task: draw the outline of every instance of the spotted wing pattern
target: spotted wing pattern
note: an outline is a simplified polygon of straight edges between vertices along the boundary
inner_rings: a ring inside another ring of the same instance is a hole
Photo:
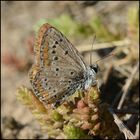
[[[52,103],[56,106],[57,106],[63,102],[68,96],[74,93],[79,86],[82,86],[85,81],[85,77],[84,75],[86,70],[86,66],[81,55],[80,54],[76,49],[68,40],[64,35],[55,28],[48,24],[43,24],[45,25],[42,25],[39,31],[37,39],[35,46],[35,59],[36,61],[29,73],[30,81],[37,97],[45,104]]]

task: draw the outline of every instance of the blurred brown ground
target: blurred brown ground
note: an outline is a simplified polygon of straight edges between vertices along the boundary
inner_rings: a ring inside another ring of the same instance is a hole
[[[22,104],[18,102],[16,98],[16,94],[17,88],[24,84],[25,86],[30,87],[28,76],[28,71],[30,66],[26,66],[27,61],[33,62],[33,56],[30,52],[28,46],[32,45],[33,26],[36,22],[42,18],[55,18],[59,16],[64,12],[69,12],[67,5],[73,6],[76,2],[63,2],[59,1],[55,2],[51,1],[45,2],[46,1],[36,2],[31,1],[25,2],[19,2],[11,1],[4,2],[4,0],[1,4],[1,12],[2,18],[1,16],[2,21],[1,26],[2,33],[1,40],[1,54],[2,58],[1,71],[1,110],[1,117],[2,137],[5,138],[18,138],[16,139],[22,138],[26,139],[33,138],[47,138],[47,133],[42,135],[39,125],[35,120],[32,115]],[[121,6],[128,7],[139,4],[136,2],[127,2],[127,1],[122,4],[118,2]],[[113,3],[107,2],[108,8],[112,5],[118,4],[116,2],[111,2]],[[89,12],[93,8],[89,7],[90,10],[85,9]]]

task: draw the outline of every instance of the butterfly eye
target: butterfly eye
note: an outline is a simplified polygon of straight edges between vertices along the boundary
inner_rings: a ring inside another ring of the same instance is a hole
[[[92,70],[93,69],[96,73],[99,71],[99,68],[97,64],[92,65],[90,66]]]
[[[93,69],[97,74],[98,69],[97,71],[97,67],[94,67]]]

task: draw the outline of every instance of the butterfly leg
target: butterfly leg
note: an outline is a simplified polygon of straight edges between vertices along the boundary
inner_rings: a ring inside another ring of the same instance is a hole
[[[98,91],[100,91],[99,85],[99,81],[97,80],[95,80],[93,84],[93,86],[97,86]]]

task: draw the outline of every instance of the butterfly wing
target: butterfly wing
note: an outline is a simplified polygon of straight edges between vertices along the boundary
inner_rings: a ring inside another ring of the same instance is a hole
[[[84,83],[84,74],[86,70],[86,66],[81,55],[80,54],[68,40],[63,34],[49,24],[44,24],[40,29],[38,34],[37,43],[36,41],[35,51],[36,63],[32,68],[29,74],[31,82],[32,85],[36,95],[40,97],[40,100],[48,104],[49,103],[55,103],[56,105],[61,103],[65,98],[66,97],[75,92],[78,87]]]

